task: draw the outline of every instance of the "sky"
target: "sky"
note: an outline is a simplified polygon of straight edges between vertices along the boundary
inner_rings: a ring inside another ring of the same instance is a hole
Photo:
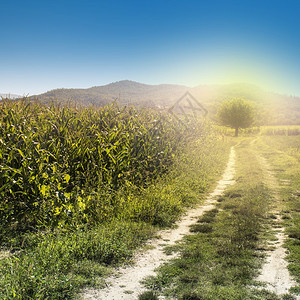
[[[192,86],[211,84],[228,84],[238,82],[246,82],[258,85],[268,90],[290,95],[300,95],[300,0],[141,0],[137,1],[115,0],[58,0],[0,0],[0,93],[10,93],[22,95],[38,94],[57,88],[88,88],[126,79],[149,84],[171,83]]]

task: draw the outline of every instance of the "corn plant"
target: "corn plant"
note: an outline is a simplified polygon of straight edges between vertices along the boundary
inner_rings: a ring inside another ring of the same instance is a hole
[[[0,108],[0,216],[3,228],[23,230],[33,227],[41,226],[76,225],[81,222],[103,221],[114,214],[116,203],[115,194],[121,189],[144,186],[167,172],[172,164],[175,151],[182,141],[188,137],[187,133],[191,130],[168,115],[148,110],[137,110],[133,108],[119,107],[115,104],[102,108],[78,108],[71,106],[62,106],[55,104],[43,105],[25,100],[21,101],[2,100]]]

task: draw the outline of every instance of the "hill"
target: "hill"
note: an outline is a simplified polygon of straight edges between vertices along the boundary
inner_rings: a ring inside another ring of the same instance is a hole
[[[102,86],[97,86],[85,89],[58,89],[50,91],[40,95],[33,96],[30,98],[38,98],[41,102],[58,101],[62,102],[71,101],[85,105],[94,104],[92,105],[103,106],[116,100],[123,105],[131,104],[131,105],[151,107],[158,107],[167,105],[171,103],[183,94],[190,87],[169,84],[155,85],[149,85],[127,80],[112,83]]]
[[[266,91],[257,86],[249,84],[209,85],[201,85],[194,87],[170,84],[150,85],[127,80],[124,80],[101,86],[97,86],[85,89],[58,89],[47,92],[43,94],[30,97],[32,99],[37,99],[45,104],[53,101],[64,102],[74,102],[83,105],[90,105],[103,106],[117,100],[122,105],[134,105],[138,107],[149,107],[163,109],[167,109],[173,105],[182,95],[188,91],[208,110],[210,116],[214,116],[218,106],[221,101],[235,97],[241,97],[251,101],[256,102],[261,112],[264,112],[262,118],[272,124],[300,124],[300,98],[292,96],[279,94],[272,92]]]

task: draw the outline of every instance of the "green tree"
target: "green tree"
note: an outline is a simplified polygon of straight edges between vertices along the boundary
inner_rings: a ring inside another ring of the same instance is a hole
[[[228,126],[235,129],[235,136],[239,136],[238,135],[239,128],[248,128],[253,124],[254,120],[254,108],[250,102],[240,98],[236,98],[223,102],[219,108],[217,114],[217,116],[221,124],[225,126]]]

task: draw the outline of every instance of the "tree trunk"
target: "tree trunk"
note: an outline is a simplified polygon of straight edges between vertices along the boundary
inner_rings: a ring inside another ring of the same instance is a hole
[[[238,137],[238,128],[239,127],[235,128],[235,137]]]

